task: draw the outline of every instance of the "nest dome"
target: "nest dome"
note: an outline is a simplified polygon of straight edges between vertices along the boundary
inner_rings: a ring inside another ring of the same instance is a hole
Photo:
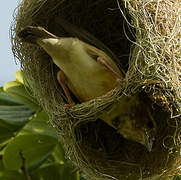
[[[181,164],[180,160],[181,98],[181,58],[180,54],[181,50],[181,4],[179,0],[165,0],[155,1],[133,0],[119,0],[115,1],[101,0],[94,1],[90,0],[23,0],[17,9],[14,23],[11,29],[12,48],[15,57],[20,61],[22,69],[28,77],[26,80],[28,85],[43,108],[48,112],[51,123],[56,129],[60,136],[66,152],[66,156],[72,160],[87,176],[91,180],[110,180],[114,179],[123,180],[135,180],[147,178],[166,179],[178,172]],[[38,26],[42,26],[50,32],[60,37],[77,37],[82,40],[94,45],[116,57],[116,64],[126,72],[125,83],[119,87],[109,92],[103,96],[81,104],[78,104],[65,113],[63,106],[65,102],[63,92],[56,79],[56,74],[58,69],[51,60],[49,55],[44,52],[40,47],[21,42],[17,35],[20,30],[28,25]],[[118,134],[110,127],[101,121],[97,120],[100,115],[120,99],[123,94],[130,95],[143,91],[147,94],[151,103],[155,106],[153,115],[156,120],[157,126],[159,130],[157,134],[152,152],[148,152],[138,144],[125,139]]]

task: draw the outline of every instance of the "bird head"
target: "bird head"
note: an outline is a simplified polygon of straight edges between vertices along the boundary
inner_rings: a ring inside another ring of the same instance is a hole
[[[112,124],[119,124],[117,127],[119,133],[126,139],[136,142],[145,146],[149,152],[151,152],[153,144],[156,134],[156,123],[152,115],[152,110],[148,103],[142,101],[138,95],[134,95],[136,96],[126,97],[126,96],[122,98],[122,101],[120,101],[120,104],[116,106],[116,108],[112,111],[117,112],[119,112],[119,114],[115,113],[112,117],[113,120],[118,122]]]
[[[21,41],[33,44],[36,44],[43,48],[52,58],[52,59],[57,66],[59,66],[60,65],[56,62],[55,62],[57,59],[66,60],[68,59],[69,51],[72,45],[73,39],[74,38],[61,38],[49,32],[42,27],[38,26],[27,26],[18,33],[18,37],[22,40]]]
[[[156,129],[154,127],[150,127],[145,124],[139,126],[138,122],[137,122],[132,119],[128,120],[126,120],[126,122],[122,124],[120,129],[118,131],[123,137],[127,139],[138,143],[144,145],[149,152],[153,151],[152,150],[153,145],[155,138],[156,133]],[[146,118],[145,120],[147,120]]]
[[[42,27],[36,26],[27,26],[18,33],[18,36],[22,41],[34,44],[36,44],[38,39],[44,39],[53,38],[57,38],[56,36],[47,31]]]

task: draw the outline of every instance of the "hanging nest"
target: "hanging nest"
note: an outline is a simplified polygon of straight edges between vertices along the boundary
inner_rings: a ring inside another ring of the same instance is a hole
[[[179,172],[181,163],[180,155],[181,103],[181,6],[180,0],[161,0],[157,1],[131,0],[119,0],[115,1],[101,0],[94,1],[90,0],[23,0],[17,9],[15,21],[11,29],[12,48],[15,56],[21,63],[21,67],[27,76],[27,83],[33,91],[35,96],[41,105],[49,114],[51,123],[57,130],[61,137],[67,156],[86,174],[89,179],[96,180],[104,179],[135,180],[147,178],[151,178],[167,180],[171,176]],[[57,68],[52,62],[50,58],[40,47],[21,42],[17,35],[18,32],[28,25],[42,26],[50,32],[58,36],[73,36],[92,44],[105,51],[111,55],[115,54],[117,58],[117,65],[126,71],[125,84],[109,92],[103,96],[84,103],[78,104],[65,113],[63,107],[65,100],[63,92],[56,79]],[[152,152],[148,152],[139,144],[125,139],[112,128],[97,118],[119,100],[122,94],[131,95],[140,92],[146,93],[150,101],[154,107],[153,115],[156,121],[158,129]],[[70,28],[70,23],[73,28]]]

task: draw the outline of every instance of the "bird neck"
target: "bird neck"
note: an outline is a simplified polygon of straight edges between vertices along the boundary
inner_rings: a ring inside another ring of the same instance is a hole
[[[46,38],[44,39],[38,39],[37,42],[51,57],[55,64],[60,67],[60,64],[68,63],[67,62],[69,54],[72,44],[72,38]]]
[[[59,39],[55,38],[47,38],[45,39],[39,39],[37,40],[37,44],[41,46],[51,57],[54,52],[58,50]]]
[[[56,65],[61,68],[65,66],[67,67],[69,63],[70,64],[71,62],[71,68],[74,64],[74,66],[83,66],[82,69],[84,66],[88,67],[91,65],[92,67],[91,59],[85,51],[81,43],[78,39],[74,38],[50,38],[46,39],[41,39],[37,40],[37,43],[49,54]]]

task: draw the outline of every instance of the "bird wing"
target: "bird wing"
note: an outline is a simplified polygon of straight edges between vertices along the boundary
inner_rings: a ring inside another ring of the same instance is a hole
[[[98,57],[102,57],[113,69],[115,71],[123,77],[125,73],[124,72],[122,69],[120,70],[113,60],[103,51],[99,49],[94,46],[91,45],[84,42],[82,42],[83,44],[83,46],[85,50],[93,59],[97,60]]]

